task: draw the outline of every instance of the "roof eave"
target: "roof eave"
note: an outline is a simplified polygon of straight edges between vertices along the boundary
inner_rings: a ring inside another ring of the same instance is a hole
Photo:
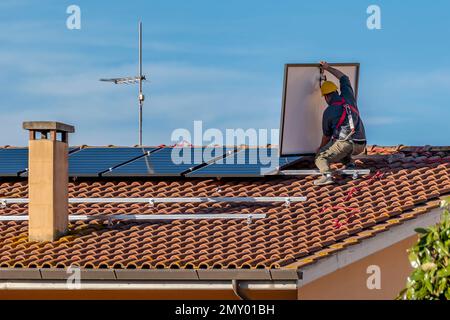
[[[369,238],[360,241],[345,248],[302,267],[302,262],[298,261],[286,267],[291,268],[299,268],[298,272],[302,273],[302,278],[299,282],[300,287],[329,274],[337,270],[345,267],[355,262],[393,245],[416,234],[415,229],[419,227],[426,227],[439,223],[442,212],[441,208],[434,208],[410,220],[407,220],[397,225],[392,226],[381,233]]]
[[[73,266],[65,269],[57,268],[0,268],[0,283],[11,280],[15,281],[38,282],[43,282],[66,281],[73,278],[75,273],[79,272],[80,282],[89,281],[101,281],[118,282],[122,281],[131,282],[148,282],[155,281],[159,282],[170,281],[187,282],[204,281],[229,281],[233,280],[246,281],[296,281],[300,279],[302,275],[295,269],[84,269]]]

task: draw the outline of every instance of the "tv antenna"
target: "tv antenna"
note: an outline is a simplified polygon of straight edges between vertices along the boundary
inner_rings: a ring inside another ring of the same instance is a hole
[[[139,85],[138,99],[139,107],[139,146],[142,146],[142,116],[143,104],[145,97],[142,91],[142,82],[147,78],[143,75],[142,70],[142,22],[139,22],[138,32],[139,34],[139,48],[138,71],[139,75],[134,77],[111,78],[109,79],[100,79],[100,81],[111,82],[115,84],[134,84],[138,83]]]

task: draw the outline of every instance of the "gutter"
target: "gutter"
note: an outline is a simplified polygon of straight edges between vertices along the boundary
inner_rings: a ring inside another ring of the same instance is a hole
[[[131,282],[127,281],[93,281],[81,282],[77,289],[84,290],[234,290],[233,282],[238,280],[231,281],[203,281],[199,282],[195,281],[135,281]],[[25,282],[16,280],[8,280],[10,281],[0,282],[0,290],[67,290],[73,288],[68,288],[66,281],[54,281],[50,282],[44,281]],[[258,290],[297,290],[296,281],[290,280],[285,280],[276,282],[264,281],[239,281],[239,289]]]
[[[26,268],[20,269],[0,268],[0,290],[70,290],[77,284],[77,289],[86,290],[210,290],[226,290],[233,291],[239,299],[249,299],[242,291],[298,291],[298,282],[301,277],[301,273],[294,269],[230,269],[224,270],[216,269],[77,269],[73,267],[68,269],[48,268]],[[79,272],[80,280],[78,284],[73,281],[75,272]]]
[[[268,281],[291,280],[297,280],[301,278],[301,274],[294,269],[84,269],[73,266],[66,269],[58,268],[0,268],[0,282],[3,280],[27,280],[32,281],[41,280],[45,281],[58,280],[67,280],[75,274],[74,270],[79,270],[81,280],[108,281],[165,281],[169,280],[174,281],[216,281],[231,280]]]

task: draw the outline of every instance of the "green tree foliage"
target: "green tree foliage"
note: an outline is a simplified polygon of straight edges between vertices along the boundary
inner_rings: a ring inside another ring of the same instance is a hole
[[[414,269],[407,281],[406,288],[402,290],[397,299],[402,300],[450,300],[450,267],[449,263],[450,257],[450,215],[449,211],[450,201],[450,196],[442,201],[443,212],[441,220],[436,226],[427,228],[419,228],[415,230],[419,235],[419,240],[412,248],[408,250],[410,262]]]

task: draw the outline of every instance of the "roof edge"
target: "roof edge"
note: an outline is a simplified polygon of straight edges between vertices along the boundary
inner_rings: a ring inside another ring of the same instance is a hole
[[[300,287],[360,260],[375,253],[393,245],[411,236],[418,234],[413,230],[419,227],[430,226],[439,222],[442,212],[439,207],[430,210],[414,218],[397,225],[394,225],[382,232],[345,248],[330,255],[298,269],[302,273],[302,278],[299,285]],[[299,263],[298,261],[287,266],[289,268],[296,268]]]
[[[65,269],[57,268],[0,268],[0,282],[14,280],[41,281],[66,281],[70,278],[73,279],[75,273],[79,271],[80,280],[97,281],[159,281],[222,281],[226,280],[259,281],[276,281],[297,280],[301,279],[302,274],[295,269],[231,269],[225,270],[217,269],[91,269],[77,268],[73,266]]]

